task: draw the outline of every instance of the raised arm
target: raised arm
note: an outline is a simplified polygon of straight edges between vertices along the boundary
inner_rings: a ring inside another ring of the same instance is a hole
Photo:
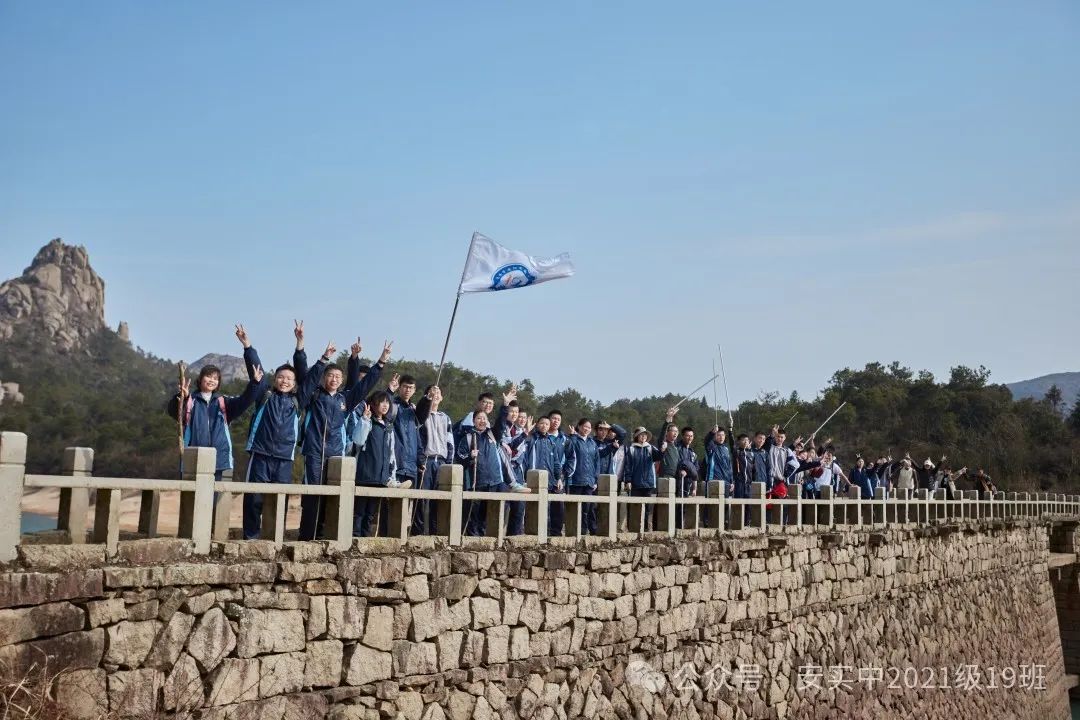
[[[332,341],[327,344],[325,351],[315,365],[310,368],[304,376],[302,381],[298,384],[297,395],[300,407],[306,407],[312,399],[315,390],[318,386],[327,367],[336,352],[336,347]]]
[[[269,386],[269,382],[260,366],[256,366],[253,377],[249,381],[241,395],[232,397],[226,396],[224,400],[227,419],[230,422],[242,415],[247,408],[261,395],[265,393]]]
[[[307,365],[307,358],[304,346],[304,329],[302,320],[294,320],[294,335],[296,339],[296,343],[292,359],[292,364],[295,370],[297,379],[304,376],[308,370]]]

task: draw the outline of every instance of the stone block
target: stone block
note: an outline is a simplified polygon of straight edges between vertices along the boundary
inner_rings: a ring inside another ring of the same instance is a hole
[[[196,661],[203,672],[211,672],[236,646],[236,635],[221,608],[213,607],[199,618],[189,636],[187,647],[189,653]]]
[[[192,556],[194,549],[192,541],[188,539],[172,538],[154,538],[117,542],[117,558],[130,565],[164,565],[188,559]]]
[[[509,660],[509,643],[510,629],[506,626],[501,625],[488,628],[485,632],[485,643],[486,647],[484,655],[484,662],[490,665],[493,664],[504,663]]]
[[[306,653],[302,652],[287,653],[267,655],[260,658],[260,664],[259,697],[264,698],[297,692],[304,686]]]
[[[105,670],[99,669],[73,671],[61,674],[56,680],[54,694],[57,709],[61,711],[66,720],[97,720],[108,713],[107,675]]]
[[[509,660],[519,660],[528,658],[530,655],[530,634],[528,629],[524,627],[517,627],[510,630],[509,653]]]
[[[104,564],[105,560],[105,545],[85,544],[62,545],[58,544],[24,544],[17,547],[19,559],[26,568],[35,572],[83,570],[87,568]]]
[[[431,598],[444,598],[449,601],[457,601],[471,596],[477,587],[478,581],[476,575],[456,573],[435,579],[431,583]]]
[[[464,635],[463,631],[444,631],[438,635],[436,641],[438,653],[439,668],[441,672],[457,669],[460,664],[462,647]]]
[[[154,643],[152,648],[144,663],[148,667],[157,668],[167,670],[176,662],[187,641],[195,621],[194,617],[185,613],[178,612],[173,614],[166,626]]]
[[[239,658],[251,658],[261,654],[303,651],[306,644],[306,635],[302,613],[296,610],[260,610],[244,608],[237,608],[238,629],[236,650]]]
[[[367,611],[366,623],[362,640],[363,644],[382,651],[391,651],[394,638],[394,610],[388,606],[370,606]]]
[[[101,597],[103,593],[103,570],[85,570],[59,573],[19,572],[0,573],[0,608],[41,605],[62,600],[87,598],[92,599]]]
[[[225,658],[210,675],[208,682],[209,687],[207,702],[210,706],[218,707],[258,699],[260,680],[260,659]]]
[[[85,612],[69,602],[57,602],[30,607],[0,610],[0,639],[5,645],[82,630],[85,623]]]
[[[306,655],[304,675],[304,685],[311,688],[326,687],[335,687],[341,684],[343,664],[343,644],[338,640],[331,639],[317,642],[309,642],[306,649]]]
[[[404,589],[407,597],[410,603],[417,603],[425,601],[430,598],[430,591],[429,578],[425,575],[411,575],[405,578],[404,585]]]
[[[330,637],[340,639],[358,639],[362,637],[364,632],[364,622],[367,604],[365,600],[351,595],[344,596],[329,596],[326,600],[326,605],[328,632]]]
[[[197,663],[189,654],[183,653],[177,660],[165,681],[163,691],[163,702],[165,710],[174,711],[181,713],[202,707],[206,701],[205,693],[202,680]]]
[[[115,717],[139,719],[152,717],[158,709],[164,681],[161,672],[151,669],[114,672],[108,676],[108,694],[110,707]]]
[[[393,677],[399,677],[415,675],[426,675],[438,673],[438,657],[436,644],[429,642],[411,642],[407,640],[394,641],[392,650],[393,662]]]
[[[105,642],[105,635],[103,630],[99,628],[94,630],[71,633],[14,645],[0,646],[0,666],[6,669],[11,676],[20,677],[34,668],[47,664],[50,672],[60,672],[66,670],[95,669],[100,663],[104,652]]]
[[[390,652],[383,652],[358,644],[352,648],[349,654],[345,682],[353,686],[364,685],[378,681],[390,679],[393,674],[393,658]]]
[[[577,615],[577,605],[564,605],[551,602],[544,602],[545,611],[544,630],[555,630],[569,622]]]
[[[107,628],[108,646],[103,662],[134,669],[141,667],[147,657],[162,626],[157,619],[137,622],[123,621]],[[110,679],[110,696],[112,691]]]
[[[502,609],[499,601],[488,597],[472,597],[471,602],[472,624],[473,629],[481,629],[494,626],[501,623],[502,615]]]

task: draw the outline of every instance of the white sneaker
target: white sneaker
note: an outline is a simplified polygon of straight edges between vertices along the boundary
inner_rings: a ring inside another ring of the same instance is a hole
[[[387,486],[388,488],[403,489],[409,489],[412,485],[411,480],[399,481],[396,479],[392,479],[388,481]]]
[[[522,485],[518,483],[512,483],[510,486],[510,493],[531,493],[531,489],[529,487]]]

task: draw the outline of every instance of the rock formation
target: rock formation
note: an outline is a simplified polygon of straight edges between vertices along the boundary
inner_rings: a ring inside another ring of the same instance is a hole
[[[57,350],[72,351],[82,346],[87,339],[105,327],[104,314],[104,281],[92,270],[85,247],[65,245],[58,237],[40,249],[21,277],[11,279],[0,285],[0,339],[10,338],[18,328],[28,326],[41,331],[54,341]]]
[[[247,371],[243,359],[232,355],[209,353],[191,363],[188,368],[188,376],[193,377],[197,376],[199,370],[206,365],[215,365],[220,369],[223,383],[227,383],[236,380],[247,380]]]

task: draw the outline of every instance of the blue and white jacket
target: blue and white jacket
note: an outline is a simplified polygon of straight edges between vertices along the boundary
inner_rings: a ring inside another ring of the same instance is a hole
[[[321,359],[305,375],[314,374],[315,387],[303,414],[301,452],[312,457],[323,458],[343,455],[349,441],[347,424],[350,414],[356,411],[362,413],[364,400],[377,382],[381,373],[381,366],[376,363],[362,380],[358,379],[358,363],[349,362],[349,376],[346,381],[344,393],[340,390],[332,394],[321,386],[323,376],[330,363]],[[306,356],[303,350],[298,350],[294,355],[294,365],[300,373],[306,365]]]
[[[395,434],[392,426],[384,420],[361,417],[354,432],[352,440],[357,450],[356,485],[386,486],[389,480],[394,478],[396,468],[395,449]]]
[[[463,465],[465,472],[465,489],[489,490],[503,483],[504,469],[509,473],[508,459],[502,450],[501,441],[509,409],[504,405],[500,410],[497,420],[489,426],[487,430],[480,432],[473,426],[469,426],[463,434],[457,446],[456,455],[459,463]],[[472,459],[471,454],[475,448],[478,457]]]
[[[635,489],[656,489],[656,478],[655,463],[661,459],[662,453],[655,447],[648,443],[641,444],[633,443],[625,448],[625,455],[619,479],[620,483],[628,483]]]
[[[525,454],[524,465],[524,470],[546,470],[548,474],[548,487],[550,492],[556,492],[557,484],[562,478],[563,456],[555,437],[549,434],[541,435],[534,429],[531,433],[519,435],[509,443],[509,447],[514,450],[523,445]]]
[[[249,361],[249,349],[245,349],[244,356],[249,372],[249,382],[241,396],[226,396],[214,392],[207,400],[197,391],[189,395],[185,403],[183,419],[183,438],[185,447],[212,447],[216,449],[216,470],[233,469],[233,447],[228,425],[233,420],[241,416],[257,397],[259,385],[250,375],[255,365]],[[180,398],[178,393],[167,403],[166,412],[170,417],[176,418],[179,411]]]
[[[568,437],[565,443],[565,454],[563,468],[563,475],[567,480],[567,485],[596,488],[600,462],[599,453],[599,447],[592,436],[584,438],[578,435],[573,435]]]
[[[259,454],[283,460],[293,460],[299,436],[299,411],[309,399],[315,384],[314,373],[310,372],[297,381],[296,391],[282,394],[272,387],[274,376],[273,371],[265,371],[256,391],[256,408],[249,431],[246,449],[253,454]],[[261,365],[256,350],[249,347],[253,365]]]

